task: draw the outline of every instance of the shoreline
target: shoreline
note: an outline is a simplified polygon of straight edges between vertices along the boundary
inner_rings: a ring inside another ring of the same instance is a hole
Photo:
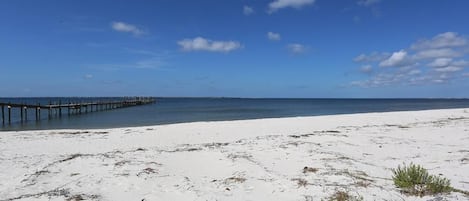
[[[60,128],[50,129],[46,128],[42,129],[43,128],[16,130],[5,130],[4,128],[0,129],[0,133],[3,132],[27,132],[55,130],[99,130],[120,129],[135,128],[146,127],[163,126],[184,124],[199,123],[210,123],[225,122],[248,121],[262,120],[277,119],[303,118],[324,117],[334,116],[349,115],[374,114],[388,113],[411,112],[435,111],[444,110],[459,110],[463,109],[469,110],[469,108],[463,107],[461,108],[454,108],[432,109],[408,110],[387,111],[367,112],[345,113],[330,114],[316,115],[293,116],[275,117],[248,118],[249,119],[232,119],[222,120],[192,121],[171,123],[167,123],[146,125],[127,126],[119,127],[114,127],[92,128],[93,127],[87,128]],[[14,123],[18,125],[18,122]]]
[[[368,200],[396,199],[405,200],[428,200],[435,196],[411,197],[402,194],[393,186],[391,169],[403,164],[419,163],[433,174],[440,174],[449,179],[455,188],[469,191],[469,173],[465,172],[469,167],[469,108],[386,112],[240,120],[195,122],[148,126],[102,129],[66,129],[23,131],[1,131],[0,137],[0,200],[49,200],[64,200],[78,195],[87,200],[290,200],[326,199],[339,189]],[[436,196],[446,199],[468,199],[464,194],[454,193]],[[304,167],[315,168],[315,172],[303,172]]]

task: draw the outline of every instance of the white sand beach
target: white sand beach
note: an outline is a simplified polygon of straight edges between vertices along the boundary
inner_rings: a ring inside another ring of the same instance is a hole
[[[443,176],[450,179],[453,187],[463,190],[469,190],[469,109],[447,109],[441,110],[376,113],[269,119],[188,123],[142,127],[90,130],[52,130],[9,132],[0,132],[0,200],[105,200],[109,201],[198,200],[276,200],[283,201],[328,200],[336,191],[344,191],[363,200],[469,200],[465,194],[457,193],[420,197],[403,195],[393,184],[391,169],[403,164],[416,163],[428,169],[429,173]]]

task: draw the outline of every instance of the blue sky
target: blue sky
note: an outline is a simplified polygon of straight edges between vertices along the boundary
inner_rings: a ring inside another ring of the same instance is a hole
[[[469,1],[461,0],[410,1],[399,0],[258,0],[144,1],[140,0],[126,1],[67,0],[47,1],[24,0],[20,1],[6,0],[0,2],[0,95],[4,97],[15,96],[182,96],[239,97],[351,97],[356,98],[411,97],[469,97],[469,29],[467,25]]]

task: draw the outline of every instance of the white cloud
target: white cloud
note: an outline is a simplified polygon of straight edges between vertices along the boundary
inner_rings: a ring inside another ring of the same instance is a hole
[[[430,63],[429,62],[428,66],[433,67],[444,67],[450,65],[453,59],[451,58],[438,58],[436,59]]]
[[[464,46],[468,43],[467,39],[461,36],[454,32],[447,32],[445,33],[439,34],[431,39],[428,40],[426,39],[421,40],[413,44],[412,43],[411,49],[417,50],[422,49],[433,49],[438,48],[457,47]]]
[[[373,73],[367,80],[355,81],[350,83],[351,85],[365,87],[374,87],[390,85],[415,85],[451,83],[456,81],[469,71],[469,38],[465,37],[453,32],[447,32],[436,35],[430,39],[420,40],[412,44],[409,48],[398,51],[391,54],[375,52],[371,54],[361,54],[353,59],[355,62],[360,63],[359,71],[367,71],[367,66],[394,67],[396,68],[373,68]],[[382,56],[387,54],[387,57]]]
[[[390,57],[383,61],[379,63],[379,66],[386,67],[390,67],[403,66],[407,64],[408,64],[407,59],[407,53],[405,50],[401,50],[398,52],[394,52]]]
[[[281,37],[279,33],[269,32],[267,33],[267,37],[269,40],[278,41],[282,38]]]
[[[112,22],[111,25],[112,29],[116,31],[122,32],[126,32],[134,34],[136,36],[141,35],[146,33],[142,30],[138,28],[134,25],[129,24],[122,22]]]
[[[287,48],[291,53],[296,54],[300,54],[306,52],[307,49],[306,46],[305,46],[301,44],[293,43],[294,44],[289,44],[288,43]]]
[[[463,76],[465,77],[469,77],[469,73],[464,73]]]
[[[243,14],[247,16],[248,16],[254,13],[254,9],[252,7],[248,6],[243,6]]]
[[[229,52],[238,49],[242,47],[240,43],[236,41],[215,41],[207,39],[200,37],[195,37],[197,38],[189,39],[184,39],[177,42],[177,43],[181,48],[184,51],[202,51],[221,52]]]
[[[268,5],[269,8],[268,12],[271,13],[278,11],[280,9],[287,8],[289,7],[298,9],[304,6],[310,5],[314,4],[315,0],[275,0]]]
[[[371,5],[379,3],[381,0],[359,0],[357,3],[358,5],[363,6],[371,6]]]

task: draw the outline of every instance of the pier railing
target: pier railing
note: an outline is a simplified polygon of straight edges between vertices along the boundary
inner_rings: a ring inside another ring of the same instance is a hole
[[[58,101],[58,103],[49,102],[49,104],[34,104],[12,103],[6,103],[0,102],[1,112],[1,120],[3,125],[12,123],[12,109],[16,108],[15,111],[19,112],[19,121],[24,122],[28,121],[28,111],[32,111],[35,112],[35,120],[40,122],[41,118],[41,111],[47,110],[48,119],[55,117],[62,117],[62,115],[73,115],[115,109],[140,105],[151,104],[156,102],[155,98],[151,97],[136,97],[134,98],[128,98],[121,100],[94,101],[90,102],[74,102],[62,103],[62,101]]]

